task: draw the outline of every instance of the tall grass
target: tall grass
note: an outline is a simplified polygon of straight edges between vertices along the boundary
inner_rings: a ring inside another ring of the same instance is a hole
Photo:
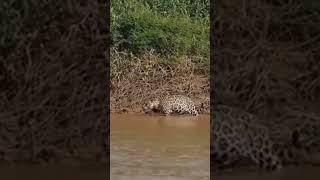
[[[110,107],[112,111],[121,111],[128,108],[132,111],[140,112],[139,108],[146,99],[168,93],[182,93],[194,97],[201,95],[204,96],[209,96],[209,27],[209,0],[203,0],[196,1],[186,0],[177,0],[173,1],[161,0],[111,0],[111,28],[113,44],[111,55],[111,100]]]
[[[158,0],[154,1],[148,0],[130,0],[126,1],[122,0],[118,1],[112,0],[111,7],[111,28],[113,44],[113,47],[118,49],[120,51],[126,51],[138,55],[147,50],[153,49],[169,62],[177,62],[178,57],[187,56],[199,56],[204,57],[203,62],[209,64],[209,1],[204,0],[195,2],[186,0],[182,1],[168,1]]]

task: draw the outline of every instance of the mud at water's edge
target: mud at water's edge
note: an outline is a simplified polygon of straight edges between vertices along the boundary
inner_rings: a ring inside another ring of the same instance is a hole
[[[146,116],[150,115],[154,116],[155,115],[164,116],[164,114],[156,112],[149,113],[145,113],[142,109],[143,108],[123,108],[119,110],[110,110],[110,114],[131,114],[144,115],[148,115]],[[202,112],[198,114],[205,115],[210,115],[210,112]],[[177,115],[173,115],[171,116],[175,116]]]

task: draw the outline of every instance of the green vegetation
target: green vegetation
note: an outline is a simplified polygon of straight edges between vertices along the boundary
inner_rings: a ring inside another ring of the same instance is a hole
[[[161,58],[166,59],[166,63],[181,62],[181,57],[189,57],[193,56],[202,57],[201,63],[209,64],[209,1],[207,0],[194,1],[188,0],[177,0],[173,1],[161,0],[111,0],[111,27],[113,47],[119,51],[123,51],[131,53],[138,56],[148,50],[154,49],[156,53],[160,54]]]
[[[209,22],[209,0],[203,0],[194,1],[188,0],[111,0],[111,29],[112,39],[111,58],[110,67],[111,89],[110,110],[115,112],[130,111],[139,112],[142,105],[146,99],[166,93],[182,93],[190,96],[199,95],[208,96],[209,92],[209,43],[209,31],[210,27]]]

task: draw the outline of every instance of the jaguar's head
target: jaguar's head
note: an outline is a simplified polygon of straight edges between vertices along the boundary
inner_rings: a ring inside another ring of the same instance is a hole
[[[154,100],[151,100],[144,104],[143,109],[145,113],[147,113],[151,112],[155,110],[158,110],[160,103],[161,102],[157,99],[152,99]]]

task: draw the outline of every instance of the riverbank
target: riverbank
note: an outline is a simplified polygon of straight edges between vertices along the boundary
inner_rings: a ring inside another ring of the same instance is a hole
[[[199,63],[201,57],[184,57],[179,63],[173,64],[164,63],[163,59],[152,51],[147,51],[141,56],[137,57],[129,54],[117,52],[112,52],[111,71],[111,80],[110,111],[114,113],[122,113],[126,112],[141,113],[143,104],[149,99],[163,95],[176,94],[183,94],[197,100],[206,99],[209,101],[210,93],[210,84],[209,80],[210,74],[209,69],[209,65]]]

